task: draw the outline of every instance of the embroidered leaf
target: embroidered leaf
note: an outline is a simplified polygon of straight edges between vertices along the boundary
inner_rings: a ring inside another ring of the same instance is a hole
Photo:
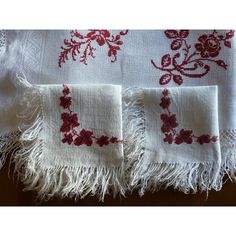
[[[171,44],[171,48],[172,50],[176,50],[180,49],[180,48],[182,45],[182,40],[181,39],[178,39],[174,40]]]
[[[204,63],[203,62],[199,60],[200,61],[195,62],[201,67],[205,66],[204,65]]]
[[[224,68],[225,69],[227,69],[227,65],[223,60],[219,60],[215,62],[218,63],[216,64]]]
[[[123,43],[123,41],[117,41],[116,44],[118,45],[122,45]]]
[[[163,74],[165,75],[161,76],[159,83],[162,85],[165,85],[169,83],[171,79],[171,75],[169,74]]]
[[[165,33],[166,36],[171,39],[171,38],[175,38],[179,37],[177,30],[166,30]]]
[[[229,41],[224,41],[224,45],[230,48],[231,48],[231,42]]]
[[[126,35],[128,32],[128,30],[123,30],[125,31],[120,31],[120,35]]]
[[[223,40],[224,38],[224,36],[222,35],[218,35],[218,39]]]
[[[97,40],[97,42],[99,46],[103,46],[105,43],[105,41],[103,37],[99,36],[98,35],[96,42]]]
[[[189,34],[189,30],[180,30],[179,35],[179,37],[184,38],[186,38]]]
[[[227,34],[226,32],[226,38],[228,39],[233,37],[234,35],[235,30],[234,32],[234,30],[230,30]]]
[[[163,67],[166,67],[170,65],[171,63],[171,59],[170,54],[165,54],[162,58],[161,63]]]
[[[174,75],[173,78],[173,80],[176,84],[181,85],[183,82],[182,76],[178,75]]]

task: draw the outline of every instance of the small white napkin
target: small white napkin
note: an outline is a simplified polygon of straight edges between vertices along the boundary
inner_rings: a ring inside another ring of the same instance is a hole
[[[157,190],[163,185],[167,187],[171,185],[186,193],[201,191],[207,191],[211,189],[219,190],[222,184],[220,175],[221,155],[219,136],[217,86],[204,86],[202,87],[188,87],[161,89],[130,89],[125,92],[125,98],[126,104],[125,113],[126,121],[125,125],[126,129],[124,136],[129,145],[125,150],[128,157],[129,166],[132,168],[131,175],[131,187],[139,187],[141,196],[147,190]]]
[[[117,193],[124,194],[123,171],[123,150],[122,131],[121,108],[121,87],[112,85],[42,85],[32,85],[23,79],[20,79],[20,84],[26,86],[22,104],[23,108],[20,118],[24,121],[24,125],[21,129],[20,141],[21,145],[20,150],[12,157],[12,161],[15,162],[15,170],[20,178],[26,186],[25,190],[35,190],[38,194],[39,199],[48,199],[53,196],[82,198],[88,194],[97,195],[101,201],[104,199],[105,194],[112,192],[115,196]]]

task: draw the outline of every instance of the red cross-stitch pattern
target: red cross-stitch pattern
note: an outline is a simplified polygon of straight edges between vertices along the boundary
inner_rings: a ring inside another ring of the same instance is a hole
[[[101,147],[104,146],[108,145],[112,143],[122,143],[124,142],[118,139],[118,138],[113,136],[109,137],[105,135],[99,136],[99,137],[95,135],[94,134],[92,130],[88,130],[82,129],[81,131],[77,131],[75,128],[79,127],[80,123],[78,119],[78,114],[73,112],[71,109],[72,102],[72,98],[70,94],[70,90],[68,86],[64,85],[63,92],[63,96],[60,97],[60,106],[66,111],[61,114],[61,118],[63,122],[60,129],[60,132],[62,132],[64,136],[63,137],[62,142],[70,145],[73,144],[77,146],[78,146],[84,145],[91,146],[95,143]]]
[[[179,125],[177,122],[176,114],[171,113],[170,109],[171,101],[170,93],[168,89],[164,89],[162,93],[164,95],[162,96],[160,105],[162,108],[164,112],[160,115],[160,117],[163,123],[161,127],[161,131],[165,134],[165,139],[164,137],[163,141],[169,143],[167,144],[172,144],[173,142],[178,145],[184,143],[188,144],[192,144],[194,141],[199,143],[200,144],[215,142],[218,140],[218,136],[211,136],[207,134],[205,134],[198,136],[194,135],[193,130],[187,130],[182,128],[180,131],[176,130],[176,129]]]

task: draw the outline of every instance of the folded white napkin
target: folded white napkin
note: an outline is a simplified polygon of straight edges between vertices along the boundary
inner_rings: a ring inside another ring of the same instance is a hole
[[[172,186],[186,193],[201,191],[207,191],[211,189],[219,190],[222,184],[220,171],[221,161],[221,154],[219,138],[218,109],[217,86],[204,86],[202,87],[189,87],[158,89],[130,89],[126,91],[125,95],[126,106],[124,114],[126,118],[124,136],[129,145],[125,150],[128,157],[129,167],[132,167],[131,176],[131,187],[139,187],[141,196],[147,190],[157,190],[163,185],[167,187]]]
[[[32,85],[23,79],[20,79],[20,84],[26,87],[22,103],[23,110],[20,116],[25,125],[21,128],[20,141],[21,145],[19,150],[12,155],[12,160],[15,164],[15,170],[20,178],[26,186],[25,190],[33,190],[37,191],[39,199],[48,199],[53,196],[81,198],[89,194],[96,195],[103,201],[105,194],[111,191],[115,196],[117,193],[124,194],[123,171],[123,150],[122,131],[121,108],[121,87],[110,85],[40,85]]]

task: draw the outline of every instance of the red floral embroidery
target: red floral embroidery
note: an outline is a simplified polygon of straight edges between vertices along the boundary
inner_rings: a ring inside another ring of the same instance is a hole
[[[179,125],[176,118],[176,114],[172,114],[169,109],[169,108],[171,104],[171,100],[169,91],[165,88],[162,93],[164,95],[162,96],[160,105],[165,112],[160,115],[160,117],[163,123],[161,127],[161,129],[165,136],[163,140],[163,141],[169,143],[167,144],[172,144],[173,142],[178,145],[184,143],[189,144],[193,143],[194,140],[200,144],[214,142],[218,141],[218,136],[212,136],[204,134],[205,135],[198,136],[194,135],[193,130],[180,129],[179,133],[176,129]]]
[[[118,139],[119,138],[112,136],[110,139],[108,136],[104,135],[98,137],[93,134],[93,131],[89,130],[82,129],[79,133],[75,128],[80,126],[80,124],[78,120],[78,115],[71,110],[72,101],[72,97],[70,95],[70,90],[68,86],[64,85],[63,88],[63,96],[60,97],[60,106],[67,110],[61,114],[61,119],[63,122],[60,128],[60,132],[64,133],[63,134],[63,137],[62,142],[71,145],[72,143],[77,146],[85,145],[89,146],[93,145],[94,142],[98,144],[100,147],[108,145],[112,143],[114,144],[117,143],[122,143],[124,142]]]
[[[181,85],[183,82],[183,77],[194,78],[200,78],[206,75],[210,71],[210,67],[209,63],[216,63],[216,65],[226,69],[228,65],[222,60],[213,59],[218,56],[221,50],[222,46],[225,46],[231,48],[231,44],[230,39],[234,36],[234,32],[235,31],[231,30],[224,35],[218,34],[215,30],[209,35],[205,34],[200,36],[197,43],[195,43],[194,47],[187,42],[187,38],[189,34],[189,30],[166,30],[165,33],[166,37],[172,40],[170,46],[171,50],[176,51],[181,49],[183,53],[180,51],[176,53],[172,56],[168,54],[163,55],[161,61],[161,66],[156,65],[155,60],[151,60],[152,65],[157,69],[166,73],[160,77],[159,83],[162,85],[167,85],[172,79],[176,84]],[[191,53],[191,48],[196,48],[192,51]]]
[[[83,63],[87,66],[87,61],[88,57],[95,58],[94,52],[96,49],[96,44],[101,47],[105,45],[109,48],[107,53],[108,57],[111,57],[111,62],[115,62],[117,59],[117,52],[121,49],[120,47],[123,43],[120,37],[127,34],[129,30],[120,31],[118,35],[113,35],[107,30],[89,30],[88,34],[82,35],[79,31],[75,30],[71,32],[71,36],[70,40],[66,39],[64,41],[64,46],[61,47],[62,51],[59,56],[58,63],[59,67],[69,59],[70,53],[72,58],[76,62],[77,57],[81,52],[81,48],[84,47],[83,51],[79,59]]]

